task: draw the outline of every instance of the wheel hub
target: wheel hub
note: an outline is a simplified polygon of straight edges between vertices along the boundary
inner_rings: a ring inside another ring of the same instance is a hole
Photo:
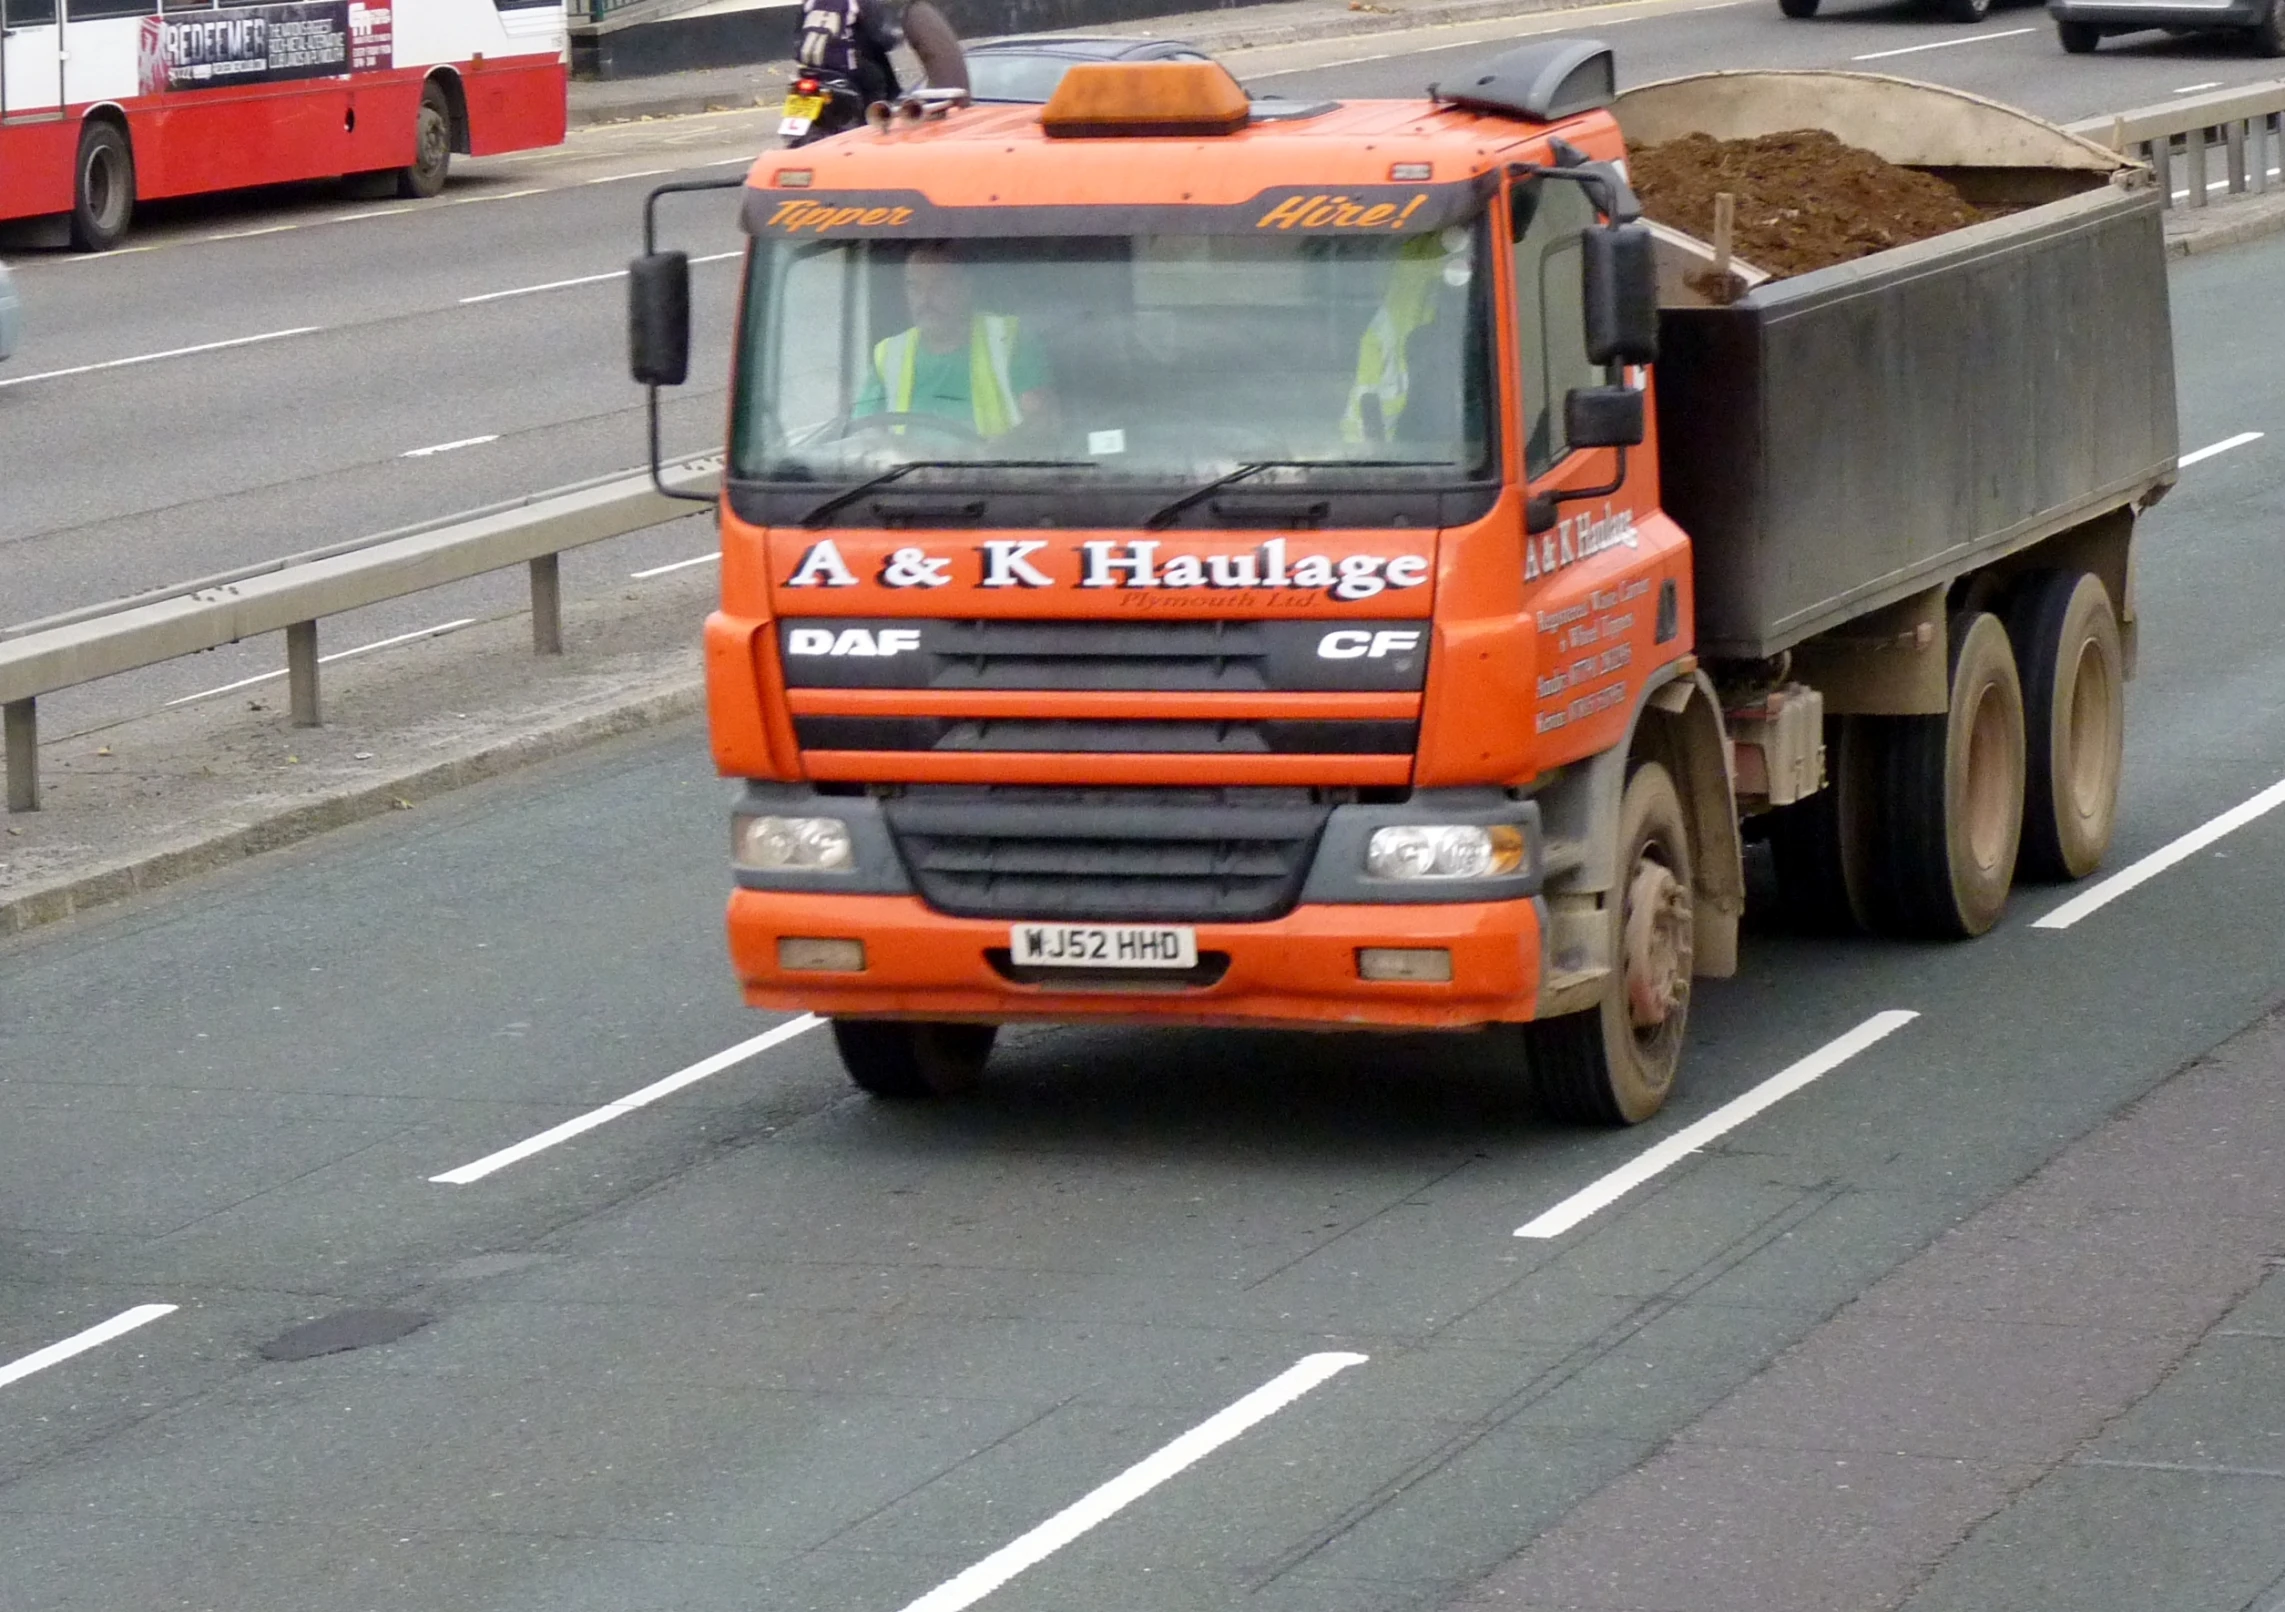
[[[1629,1014],[1635,1027],[1648,1030],[1664,1024],[1686,1002],[1691,969],[1693,924],[1689,891],[1664,864],[1646,858],[1637,868],[1627,891],[1623,941]]]

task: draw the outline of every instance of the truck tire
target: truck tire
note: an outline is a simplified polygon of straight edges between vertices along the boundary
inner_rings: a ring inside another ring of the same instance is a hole
[[[1948,711],[1933,716],[1869,719],[1867,729],[1879,751],[1871,763],[1878,782],[1866,906],[1876,932],[1909,938],[1960,939],[1983,934],[1998,920],[2012,883],[2022,828],[2026,747],[2022,695],[2006,628],[1989,612],[1961,611],[1949,623],[1951,668]]]
[[[137,195],[132,151],[125,133],[112,122],[91,119],[82,128],[76,159],[73,208],[70,219],[70,241],[75,249],[85,252],[107,251],[125,237],[132,219]]]
[[[1779,0],[1780,10],[1785,17],[1798,20],[1813,18],[1819,9],[1819,0]]]
[[[1946,19],[1954,23],[1973,24],[1982,22],[1988,14],[1991,0],[1942,0],[1941,10]]]
[[[1622,797],[1618,842],[1620,887],[1607,903],[1614,963],[1598,1007],[1524,1025],[1525,1049],[1536,1094],[1545,1110],[1562,1119],[1604,1125],[1641,1123],[1662,1108],[1675,1084],[1686,1027],[1692,956],[1691,854],[1682,802],[1665,767],[1646,761],[1633,770]]]
[[[981,1077],[996,1036],[997,1026],[981,1024],[832,1019],[831,1026],[839,1057],[853,1082],[874,1097],[892,1100],[910,1100],[952,1096],[973,1088]]]
[[[2260,22],[2256,23],[2250,31],[2251,43],[2256,54],[2271,59],[2285,54],[2285,0],[2274,0]]]
[[[1824,725],[1826,786],[1805,800],[1773,810],[1769,815],[1769,840],[1783,908],[1792,925],[1811,934],[1836,935],[1859,932],[1866,926],[1864,862],[1870,834],[1870,786],[1863,767],[1869,750],[1860,718],[1828,717]]]
[[[432,81],[424,85],[414,125],[414,161],[397,171],[397,193],[405,199],[428,199],[440,194],[446,182],[452,151],[452,119],[450,101],[442,85]]]
[[[2091,54],[2098,48],[2102,35],[2098,26],[2084,22],[2058,21],[2057,26],[2059,40],[2064,51],[2071,54]]]
[[[2055,881],[2083,878],[2100,864],[2112,838],[2123,750],[2124,660],[2117,619],[2105,585],[2091,573],[2055,572],[2035,578],[2018,594],[2007,622],[2022,685],[2026,739],[2026,785],[2019,876]]]

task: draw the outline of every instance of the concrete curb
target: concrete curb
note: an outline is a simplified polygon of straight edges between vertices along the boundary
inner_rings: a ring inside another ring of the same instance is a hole
[[[2223,204],[2197,211],[2179,234],[2169,233],[2165,246],[2169,255],[2183,257],[2202,255],[2285,232],[2285,195],[2279,195]],[[2217,211],[2231,215],[2216,220]]]
[[[701,713],[704,687],[695,679],[681,686],[647,692],[621,704],[585,711],[565,720],[482,743],[464,752],[395,776],[365,781],[212,832],[186,843],[127,858],[47,886],[0,899],[0,937],[13,935],[250,858],[616,737]]]

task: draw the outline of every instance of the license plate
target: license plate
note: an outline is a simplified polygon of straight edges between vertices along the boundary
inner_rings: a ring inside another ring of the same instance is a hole
[[[798,137],[807,133],[812,125],[813,119],[809,117],[788,116],[781,119],[777,132],[782,137]]]
[[[1011,951],[1015,964],[1029,966],[1110,969],[1191,969],[1197,965],[1196,931],[1188,926],[1020,924],[1012,928]]]
[[[807,95],[789,94],[784,101],[782,112],[785,118],[812,121],[822,112],[826,104],[826,97],[819,95]]]

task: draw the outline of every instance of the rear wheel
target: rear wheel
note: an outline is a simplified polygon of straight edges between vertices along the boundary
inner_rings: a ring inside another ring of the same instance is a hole
[[[1940,715],[1882,719],[1868,728],[1880,749],[1873,761],[1878,803],[1868,866],[1867,917],[1878,932],[1913,938],[1956,939],[1981,935],[1997,922],[2012,883],[2022,829],[2026,748],[2021,691],[2006,629],[1990,613],[1961,611],[1951,618],[1950,707]]]
[[[908,1100],[950,1096],[973,1088],[980,1079],[996,1037],[997,1026],[988,1024],[884,1021],[835,1019],[831,1025],[839,1057],[853,1082],[876,1098]]]
[[[134,211],[136,186],[132,152],[124,131],[108,121],[91,121],[83,126],[77,155],[73,209],[70,226],[71,244],[80,251],[102,251],[110,248],[126,235]]]
[[[1805,19],[1815,17],[1819,7],[1819,0],[1779,0],[1780,10],[1785,17],[1796,19]]]
[[[2273,0],[2269,9],[2251,31],[2251,42],[2256,53],[2265,57],[2277,57],[2285,54],[2285,0]]]
[[[2019,873],[2034,879],[2065,880],[2085,877],[2099,866],[2112,838],[2123,749],[2124,665],[2119,629],[2106,586],[2092,574],[2059,572],[2035,579],[2018,597],[2008,623],[2022,686],[2027,746],[2024,820]]]
[[[2072,54],[2089,54],[2097,50],[2102,36],[2099,29],[2094,25],[2082,22],[2058,21],[2057,26],[2059,40],[2064,50]]]
[[[1560,1118],[1599,1124],[1633,1124],[1648,1119],[1664,1105],[1675,1084],[1686,1025],[1692,965],[1693,910],[1690,855],[1682,804],[1669,773],[1657,763],[1643,763],[1632,773],[1621,800],[1619,883],[1607,903],[1613,964],[1597,1008],[1525,1025],[1525,1047],[1541,1105]]]
[[[1957,23],[1968,24],[1980,23],[1985,19],[1990,8],[1990,0],[1942,0],[1942,11],[1947,20]]]
[[[426,199],[438,195],[445,186],[452,152],[452,119],[449,99],[440,83],[431,82],[424,86],[415,119],[414,161],[396,172],[398,195],[411,199]]]

